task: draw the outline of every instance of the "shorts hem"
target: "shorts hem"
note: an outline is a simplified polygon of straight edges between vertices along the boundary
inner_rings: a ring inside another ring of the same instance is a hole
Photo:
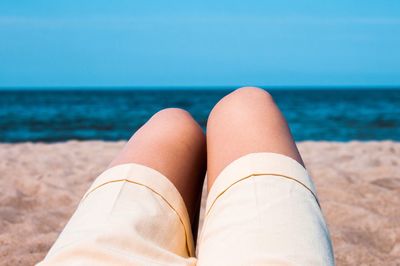
[[[80,204],[93,193],[96,193],[96,190],[100,189],[108,184],[118,182],[127,182],[133,185],[140,185],[146,187],[159,196],[165,201],[178,216],[183,225],[185,230],[187,250],[190,256],[195,255],[194,247],[194,243],[191,230],[191,224],[185,203],[180,193],[171,181],[165,176],[163,174],[152,168],[141,164],[133,163],[129,163],[125,164],[119,164],[108,169],[99,175],[81,199]]]
[[[278,176],[284,179],[293,181],[298,183],[310,192],[314,197],[319,205],[315,187],[306,169],[297,161],[285,155],[269,152],[257,152],[247,154],[238,158],[225,167],[217,177],[209,192],[207,200],[205,214],[207,215],[218,198],[231,187],[242,180],[255,176],[265,175]]]

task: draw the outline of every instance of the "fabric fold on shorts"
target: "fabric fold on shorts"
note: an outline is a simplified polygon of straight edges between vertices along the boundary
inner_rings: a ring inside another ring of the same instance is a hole
[[[59,266],[74,265],[163,265],[167,266],[272,265],[292,265],[333,266],[334,262],[331,239],[317,197],[314,185],[306,169],[293,159],[281,154],[264,152],[246,154],[235,160],[223,169],[215,181],[207,197],[204,224],[198,240],[196,259],[189,215],[184,202],[179,192],[170,180],[155,169],[136,163],[123,164],[111,167],[98,176],[82,198],[76,210],[43,261],[37,264],[41,266],[55,265]]]
[[[318,201],[315,187],[307,171],[300,163],[289,157],[281,154],[266,152],[258,152],[244,155],[233,161],[223,169],[214,182],[210,190],[207,200],[203,226],[198,241],[197,252],[198,266],[230,265],[234,266],[251,265],[280,265],[290,266],[299,265],[322,266],[334,266],[334,259],[330,235]]]
[[[141,164],[129,163],[115,166],[106,170],[97,177],[80,201],[77,209],[44,259],[39,265],[161,265],[195,265],[196,260],[189,216],[183,199],[177,189],[169,179],[156,170]]]
[[[297,161],[287,156],[281,154],[269,152],[258,152],[256,153],[249,153],[233,161],[223,169],[214,182],[212,187],[208,195],[206,206],[206,215],[210,212],[216,200],[226,191],[232,186],[242,180],[255,176],[263,175],[278,176],[290,182],[296,182],[305,189],[307,189],[312,194],[319,205],[319,203],[314,183],[312,182],[306,169]]]
[[[193,239],[191,229],[190,219],[183,199],[177,189],[169,179],[159,172],[152,168],[140,164],[132,163],[128,164],[123,164],[115,166],[106,170],[96,179],[88,190],[81,199],[80,204],[88,197],[97,190],[108,184],[116,182],[127,182],[138,185],[144,186],[151,190],[165,200],[172,209],[176,212],[184,227],[186,232],[186,238],[188,251],[191,256],[195,254],[194,250]],[[159,178],[154,178],[155,175]]]
[[[93,182],[91,186],[81,199],[80,204],[92,193],[108,184],[116,182],[127,182],[138,185],[144,186],[151,190],[165,200],[172,209],[176,212],[184,227],[186,232],[186,238],[188,251],[191,257],[195,254],[189,216],[183,199],[177,189],[171,181],[161,173],[154,169],[141,164],[131,163],[114,166],[106,170]],[[153,177],[157,175],[157,179]]]

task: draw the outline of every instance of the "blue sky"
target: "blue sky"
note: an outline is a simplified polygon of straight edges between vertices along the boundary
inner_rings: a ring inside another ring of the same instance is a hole
[[[159,1],[51,0],[1,0],[0,5],[0,87],[103,86],[210,86],[253,85],[276,86],[400,86],[400,0],[370,1],[334,0],[330,1],[285,1]]]

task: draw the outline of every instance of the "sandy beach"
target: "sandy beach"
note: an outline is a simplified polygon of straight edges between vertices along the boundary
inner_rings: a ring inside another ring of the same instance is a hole
[[[315,182],[323,211],[332,236],[337,265],[400,265],[400,143],[387,141],[379,142],[352,142],[347,143],[327,142],[300,142],[299,148],[309,171]],[[48,144],[37,143],[0,144],[0,265],[31,265],[43,258],[77,206],[78,202],[95,177],[103,171],[111,159],[124,144],[124,142],[79,141],[69,141],[64,143]]]

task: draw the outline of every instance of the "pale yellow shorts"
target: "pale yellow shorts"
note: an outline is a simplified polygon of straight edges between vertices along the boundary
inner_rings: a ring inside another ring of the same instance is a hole
[[[314,186],[305,168],[289,157],[274,153],[251,153],[231,162],[218,176],[207,198],[204,224],[198,240],[197,252],[195,251],[189,218],[184,202],[176,188],[165,176],[151,168],[134,163],[115,166],[102,173],[95,181],[83,197],[76,211],[40,265],[228,265],[334,265],[334,260],[330,236],[319,205]]]

